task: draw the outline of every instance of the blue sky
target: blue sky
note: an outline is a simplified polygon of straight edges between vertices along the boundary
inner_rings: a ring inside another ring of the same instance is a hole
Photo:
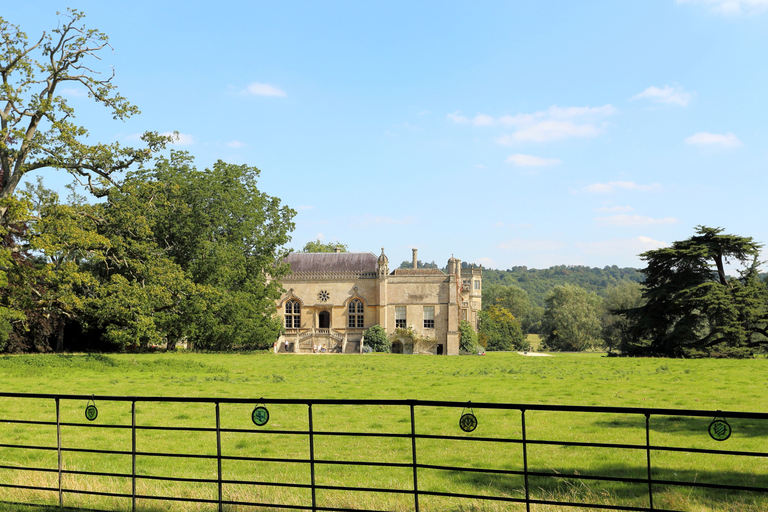
[[[132,144],[145,129],[181,133],[175,148],[189,151],[203,168],[219,159],[261,168],[261,189],[297,210],[292,248],[316,238],[346,243],[351,250],[378,252],[383,245],[391,262],[408,261],[415,246],[421,259],[444,264],[451,255],[502,270],[519,264],[541,269],[555,264],[644,266],[637,254],[689,237],[700,223],[768,243],[764,201],[768,188],[768,0],[700,0],[444,2],[185,2],[155,1],[66,3],[38,0],[5,5],[1,17],[22,27],[32,39],[57,25],[56,12],[72,7],[86,12],[86,25],[107,32],[115,52],[102,54],[101,68],[115,67],[117,86],[143,113],[119,123],[75,89],[65,92],[94,139]],[[48,185],[59,187],[69,180],[47,173]]]

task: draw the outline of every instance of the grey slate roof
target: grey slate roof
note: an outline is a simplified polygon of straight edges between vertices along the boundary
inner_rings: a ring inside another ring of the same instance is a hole
[[[378,258],[373,253],[367,252],[318,253],[309,253],[295,252],[290,254],[285,258],[285,262],[290,264],[292,272],[376,272]]]

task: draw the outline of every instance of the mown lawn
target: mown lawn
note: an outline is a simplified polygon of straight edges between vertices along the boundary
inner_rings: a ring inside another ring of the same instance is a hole
[[[455,357],[385,355],[345,355],[201,354],[181,353],[137,355],[45,355],[0,357],[0,391],[9,392],[136,396],[227,397],[267,398],[406,399],[566,405],[584,405],[768,412],[768,360],[677,360],[604,358],[601,354],[564,354],[551,357],[526,357],[511,353]],[[530,411],[525,414],[528,439],[640,444],[645,443],[644,416],[561,414]],[[619,452],[603,449],[538,446],[528,449],[530,469],[567,475],[576,473],[645,478],[645,451]],[[658,478],[768,486],[768,472],[764,460],[661,452],[653,454]],[[710,419],[654,417],[651,424],[651,444],[764,452],[768,425],[732,420],[733,437],[724,443],[713,442],[706,433]],[[439,440],[419,440],[420,463],[521,469],[520,445],[467,443]],[[315,406],[315,430],[407,433],[410,428],[408,408]],[[646,506],[648,487],[540,478],[531,480],[532,495],[540,498]],[[314,441],[317,458],[409,462],[410,440],[320,436]],[[768,502],[747,493],[728,493],[678,487],[656,489],[655,507],[682,510],[766,510]],[[424,471],[419,474],[420,489],[522,497],[522,478]],[[306,458],[306,436],[232,434],[222,436],[222,453],[242,456]],[[408,488],[413,484],[409,470],[319,465],[316,483]],[[139,425],[214,427],[212,404],[138,404]],[[139,451],[216,454],[213,434],[140,431]],[[309,483],[306,469],[289,464],[227,461],[225,476],[283,483]],[[203,459],[168,459],[139,457],[138,474],[216,478],[215,461]],[[413,499],[406,495],[356,494],[328,491],[317,494],[321,506],[409,510]],[[61,435],[66,447],[130,449],[130,431],[65,427]],[[520,438],[520,413],[475,410],[480,425],[472,436]],[[230,485],[224,491],[231,498],[306,505],[309,491],[274,487],[254,488]],[[64,461],[66,469],[105,471],[130,472],[130,457],[67,452]],[[55,447],[55,429],[0,423],[0,444],[32,444]],[[182,484],[140,479],[139,493],[216,498],[215,485]],[[31,403],[18,399],[0,399],[0,418],[54,419],[53,400]],[[457,435],[458,410],[417,410],[418,432]],[[0,448],[0,464],[56,468],[55,452]],[[269,428],[306,430],[307,406],[271,406]],[[421,510],[525,510],[515,505],[462,503],[424,497]],[[130,479],[67,477],[64,486],[130,492]],[[125,511],[130,503],[123,499],[66,494],[66,504]],[[97,423],[130,425],[130,403],[100,403]],[[250,428],[250,406],[224,405],[221,410],[222,428]],[[0,481],[55,486],[55,475],[0,470]],[[4,500],[55,502],[53,493],[0,490]],[[86,403],[62,402],[62,422],[82,422]],[[215,506],[172,503],[173,510],[214,510]],[[162,510],[171,505],[142,499],[141,510]],[[543,512],[568,508],[533,507]]]

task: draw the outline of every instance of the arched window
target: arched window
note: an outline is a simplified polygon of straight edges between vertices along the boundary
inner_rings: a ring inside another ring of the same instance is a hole
[[[350,302],[348,308],[348,328],[364,328],[364,305],[361,300],[355,299]]]
[[[300,303],[296,300],[291,300],[285,303],[285,327],[289,329],[294,328],[299,328],[300,326],[301,314],[300,316],[301,308]]]

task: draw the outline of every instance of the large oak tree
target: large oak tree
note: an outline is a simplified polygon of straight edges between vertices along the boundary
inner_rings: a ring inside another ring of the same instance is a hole
[[[117,142],[110,143],[86,142],[90,131],[75,121],[76,113],[62,94],[65,88],[79,88],[98,104],[107,108],[115,120],[123,120],[139,112],[138,108],[117,92],[112,68],[103,73],[99,69],[102,52],[111,48],[106,34],[94,29],[88,29],[81,23],[84,13],[69,9],[58,26],[30,44],[27,35],[18,27],[0,17],[0,150],[0,219],[4,220],[8,205],[5,200],[12,198],[23,177],[29,172],[45,168],[67,171],[82,180],[97,197],[105,195],[117,172],[147,161],[170,141],[170,137],[147,131],[142,138],[147,146],[140,148],[126,147]]]

